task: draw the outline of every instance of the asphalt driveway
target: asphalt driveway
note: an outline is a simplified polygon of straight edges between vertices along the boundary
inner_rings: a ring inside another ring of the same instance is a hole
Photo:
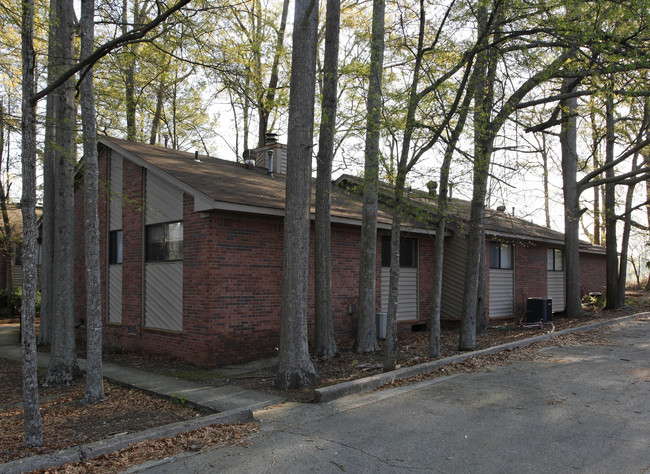
[[[180,472],[302,473],[307,472],[387,473],[392,472],[501,473],[547,472],[634,473],[650,472],[650,320],[632,321],[604,330],[604,343],[547,348],[540,351],[538,360],[512,363],[484,373],[464,374],[424,382],[413,386],[349,397],[323,405],[288,404],[254,413],[262,422],[261,432],[246,445],[229,447],[201,453],[186,453],[167,460],[132,468],[131,472],[175,473]]]

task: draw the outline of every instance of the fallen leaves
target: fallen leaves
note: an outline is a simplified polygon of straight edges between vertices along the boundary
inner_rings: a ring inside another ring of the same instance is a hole
[[[14,361],[0,359],[0,385],[1,389],[0,422],[0,462],[6,462],[18,458],[47,453],[77,445],[107,438],[118,433],[141,431],[156,426],[192,419],[204,413],[187,407],[183,407],[141,391],[105,382],[106,400],[94,405],[87,405],[80,402],[85,392],[84,380],[80,380],[68,387],[44,389],[40,395],[44,442],[40,447],[28,449],[23,446],[23,424],[20,365]]]
[[[74,474],[99,473],[114,473],[153,459],[164,459],[183,452],[195,452],[226,445],[231,445],[241,442],[244,438],[257,431],[257,426],[250,423],[239,423],[232,425],[215,425],[183,433],[173,437],[141,442],[128,448],[81,463],[67,464],[57,468],[45,470],[37,472],[51,474],[59,473]]]

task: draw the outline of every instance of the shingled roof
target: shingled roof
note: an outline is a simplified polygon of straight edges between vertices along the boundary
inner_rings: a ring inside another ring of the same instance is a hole
[[[241,163],[224,160],[200,154],[196,162],[194,153],[186,152],[109,137],[102,137],[99,142],[153,172],[162,172],[186,192],[195,197],[195,208],[201,212],[215,209],[266,215],[284,216],[286,189],[286,178],[282,175],[269,176],[266,169],[258,168],[247,168]],[[338,187],[333,187],[331,198],[331,214],[333,222],[345,223],[359,225],[361,220],[362,200],[360,195]],[[405,231],[433,234],[430,224],[412,218],[405,221]],[[381,205],[378,212],[378,227],[388,229],[393,219],[388,206]],[[315,184],[312,184],[312,215],[314,211]]]
[[[217,210],[237,211],[256,214],[284,216],[286,185],[285,177],[277,174],[270,176],[264,168],[246,168],[243,164],[202,155],[195,161],[195,154],[162,147],[113,138],[103,137],[100,142],[126,157],[154,172],[162,172],[184,190],[195,197],[195,208],[200,211]],[[564,234],[496,210],[486,209],[485,221],[486,233],[490,236],[560,245],[564,245]],[[343,175],[334,182],[331,198],[331,214],[333,222],[360,225],[362,205],[361,193],[362,179],[351,175]],[[438,199],[420,190],[412,190],[408,196],[412,210],[405,220],[403,227],[405,231],[434,234],[435,211]],[[448,218],[452,231],[462,234],[469,220],[470,201],[453,199],[449,203]],[[391,207],[392,191],[390,185],[381,182],[378,215],[378,227],[388,229],[392,221]],[[604,248],[580,241],[581,250],[604,254]],[[314,211],[315,185],[312,185],[312,215]]]
[[[488,236],[500,238],[522,240],[564,246],[564,234],[554,230],[508,214],[505,212],[486,208],[484,225]],[[464,234],[469,221],[471,205],[470,201],[453,198],[449,200],[447,214],[448,224],[455,233]],[[420,216],[424,212],[434,217],[437,206],[438,197],[419,190],[409,190],[408,195],[408,200],[414,213]],[[350,189],[361,186],[361,178],[343,174],[336,182],[339,187]],[[391,186],[386,183],[380,183],[380,200],[388,203],[392,200],[393,192]],[[588,252],[605,253],[604,247],[594,245],[585,241],[580,241],[580,250]],[[431,217],[430,222],[435,218]]]

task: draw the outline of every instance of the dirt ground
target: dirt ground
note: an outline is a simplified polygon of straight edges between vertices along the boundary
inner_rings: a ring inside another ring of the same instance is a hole
[[[106,383],[106,400],[94,406],[87,406],[80,403],[84,393],[83,379],[71,387],[40,389],[45,444],[38,448],[23,448],[22,402],[20,365],[14,362],[0,359],[0,463],[23,457],[50,452],[108,437],[120,433],[138,431],[151,427],[197,417],[203,414],[177,402],[162,400],[139,391]],[[204,428],[172,438],[141,443],[128,449],[80,464],[46,472],[110,472],[152,459],[160,459],[183,451],[200,450],[228,443],[246,442],[245,437],[258,429],[254,423]],[[281,391],[273,386],[275,368],[269,368],[228,379],[219,376],[212,371],[190,366],[182,361],[142,354],[107,354],[105,359],[111,362],[190,379],[196,382],[212,385],[234,384],[248,388],[280,394],[289,400],[308,402],[313,399],[313,389],[298,391]],[[649,294],[640,294],[630,301],[632,305],[622,310],[610,311],[588,311],[581,320],[554,319],[552,327],[523,329],[512,324],[489,329],[487,335],[479,336],[477,350],[488,347],[592,322],[650,310]],[[383,353],[360,355],[350,351],[352,340],[338,341],[339,355],[327,361],[314,360],[320,378],[319,387],[380,373]],[[488,356],[475,357],[454,366],[446,366],[435,372],[392,384],[401,385],[456,372],[483,371],[515,359],[533,358],[540,346],[557,344],[596,343],[600,341],[599,331],[564,336],[561,340],[536,344],[529,348],[512,350]],[[427,362],[428,332],[407,332],[399,334],[398,351],[398,365],[406,366]],[[458,342],[457,330],[443,330],[441,345],[443,357],[455,354]]]

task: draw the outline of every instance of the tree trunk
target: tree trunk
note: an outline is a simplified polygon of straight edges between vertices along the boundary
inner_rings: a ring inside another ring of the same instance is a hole
[[[310,218],[310,201],[311,165],[313,138],[318,10],[318,0],[297,0],[295,7],[291,81],[287,152],[286,205],[284,233],[284,248],[280,348],[278,383],[282,388],[297,388],[309,386],[317,377],[308,349],[307,318]]]
[[[157,139],[160,127],[165,88],[163,81],[162,80],[159,84],[156,94],[156,107],[154,115],[152,119],[151,131],[150,135],[149,144],[154,145],[157,143]]]
[[[56,98],[55,94],[49,94],[46,100],[45,132],[43,166],[43,195],[42,240],[41,245],[42,263],[41,304],[38,345],[51,345],[52,337],[52,329],[54,318],[54,247],[54,204],[55,200],[54,189],[54,165],[56,146],[56,127],[55,106]],[[51,27],[48,36],[48,84],[52,83],[57,77],[57,67],[54,59],[57,53],[57,42],[55,29]],[[55,11],[55,0],[50,0],[50,11]]]
[[[84,220],[86,270],[87,344],[86,387],[84,402],[93,405],[104,398],[102,363],[102,332],[100,274],[100,249],[98,207],[98,196],[99,174],[95,116],[93,77],[93,69],[89,68],[81,84],[81,102],[84,154]],[[81,0],[81,59],[88,57],[94,51],[94,0]]]
[[[126,115],[127,133],[126,140],[136,141],[136,111],[135,84],[135,69],[138,44],[134,43],[126,47],[126,66],[124,71],[125,91],[125,103]],[[129,30],[128,25],[128,0],[123,0],[122,34],[126,34]],[[133,5],[133,22],[135,26],[139,23],[139,11],[137,0]]]
[[[484,220],[488,173],[495,133],[491,129],[492,100],[494,83],[494,77],[490,67],[490,57],[487,50],[481,52],[477,55],[475,79],[476,84],[474,100],[475,107],[474,118],[474,144],[473,193],[470,209],[469,229],[467,243],[467,260],[468,264],[465,269],[464,292],[464,298],[461,313],[461,322],[459,336],[459,350],[473,350],[476,345],[476,329],[480,265],[472,265],[472,262],[479,262],[485,253]],[[487,45],[488,12],[483,4],[478,10],[479,36],[483,35],[482,45]]]
[[[647,180],[645,184],[646,188],[646,198],[649,203],[650,201],[650,180]],[[650,229],[650,208],[650,204],[646,205],[647,219],[648,229]],[[650,291],[650,273],[648,279],[645,286],[645,291]],[[650,114],[650,99],[646,100],[645,108]],[[647,152],[643,156],[647,161],[648,156]],[[649,269],[650,271],[650,262],[645,262]],[[648,232],[648,237],[650,237],[650,230]]]
[[[618,300],[618,248],[616,231],[617,229],[616,206],[616,185],[613,181],[605,184],[605,224],[606,234],[605,238],[606,248],[606,309],[615,309],[620,307],[620,303]],[[612,95],[608,93],[606,101],[606,153],[605,164],[611,164],[614,160],[614,148],[615,142],[613,108],[614,108]],[[605,174],[606,178],[610,179],[615,177],[615,172],[613,166],[606,170]]]
[[[473,74],[461,105],[458,120],[448,142],[440,173],[440,188],[437,203],[437,219],[436,234],[434,248],[433,277],[433,285],[431,323],[429,346],[429,357],[435,358],[440,356],[440,338],[441,332],[440,325],[441,301],[443,281],[444,257],[444,241],[446,229],[446,218],[448,202],[449,176],[452,158],[458,141],[465,125],[476,85],[477,75]]]
[[[577,168],[578,164],[577,147],[577,98],[570,98],[562,101],[562,126],[560,135],[565,213],[565,252],[566,274],[566,310],[568,318],[575,318],[580,317],[582,313],[580,287],[579,246],[579,222],[580,218],[579,193],[577,182]],[[564,79],[561,92],[566,93],[574,91],[577,87],[572,85],[573,79]]]
[[[45,386],[67,385],[80,374],[76,359],[73,295],[74,267],[74,172],[75,158],[74,154],[75,120],[75,108],[74,85],[72,80],[68,80],[54,92],[55,98],[56,136],[56,158],[54,162],[54,193],[56,201],[54,208],[54,265],[57,275],[53,282],[54,310],[52,324],[52,337],[49,366],[43,382]],[[57,20],[51,24],[56,25],[57,51],[55,58],[58,70],[65,70],[74,63],[74,26],[75,16],[72,0],[58,0],[54,13]]]
[[[12,270],[15,252],[13,238],[13,230],[9,218],[7,207],[9,196],[9,181],[6,187],[0,179],[0,212],[2,216],[2,227],[3,231],[2,254],[5,264],[5,268],[0,271],[4,271],[5,281],[5,287],[7,294],[10,294],[13,288]],[[0,163],[4,163],[5,135],[5,119],[4,106],[2,100],[0,100]],[[7,153],[6,171],[8,172],[9,168],[9,153]],[[7,306],[7,312],[11,313],[11,309]],[[11,314],[6,314],[11,318]]]
[[[627,278],[627,269],[629,245],[632,222],[632,208],[635,188],[635,184],[629,184],[627,191],[625,207],[624,227],[621,242],[620,262],[618,271],[617,290],[616,301],[619,307],[625,306],[625,297]],[[636,170],[637,154],[635,154],[633,164],[633,170]]]
[[[388,372],[396,369],[397,359],[397,315],[399,291],[400,257],[400,241],[404,182],[405,176],[398,174],[397,181],[395,185],[395,199],[393,213],[393,219],[391,229],[391,258],[390,269],[389,292],[384,360],[383,365],[383,371]]]
[[[266,135],[268,128],[268,121],[272,110],[276,108],[275,101],[275,96],[279,79],[278,74],[280,57],[282,52],[289,8],[289,0],[284,0],[280,26],[276,43],[273,61],[271,69],[271,74],[265,100],[260,104],[259,115],[258,148],[265,146]],[[337,40],[337,53],[338,51],[338,38]]]
[[[331,293],[331,235],[330,222],[332,166],[337,103],[338,59],[340,20],[340,0],[327,0],[327,6],[323,96],[322,113],[317,160],[315,235],[315,327],[314,352],[317,357],[330,358],[338,353],[334,334]]]
[[[549,178],[549,173],[548,152],[545,134],[542,134],[542,149],[543,171],[543,184],[544,202],[545,220],[545,224],[547,228],[551,228],[550,205]]]
[[[593,191],[594,195],[593,208],[594,221],[593,228],[593,243],[596,245],[601,245],[601,232],[600,199],[600,194],[599,186],[595,186]],[[592,143],[593,166],[596,170],[600,165],[598,157],[598,153],[600,138],[596,123],[596,114],[592,111],[590,114],[591,123]]]
[[[22,4],[22,27],[21,31],[22,51],[22,120],[21,124],[22,138],[22,198],[21,203],[23,222],[23,288],[21,314],[22,383],[25,436],[25,445],[29,447],[38,446],[43,443],[42,424],[38,398],[36,338],[35,333],[36,267],[36,256],[37,242],[35,209],[36,197],[36,105],[32,98],[35,87],[35,54],[33,46],[34,16],[34,0],[24,0]]]
[[[477,292],[476,335],[483,335],[487,334],[488,321],[487,317],[486,298],[487,291],[486,284],[486,256],[485,251],[480,254],[480,258],[478,272],[479,273],[478,280]],[[481,248],[485,249],[485,235],[483,234],[482,239]]]
[[[361,353],[378,351],[376,332],[376,258],[378,193],[379,147],[381,124],[382,87],[384,45],[384,26],[385,0],[373,0],[373,13],[370,70],[367,105],[367,119],[364,160],[364,178],[361,237],[360,242],[359,290],[358,305],[358,325],[355,343],[355,352]]]
[[[413,134],[416,122],[416,111],[421,98],[418,92],[419,78],[423,57],[423,48],[426,19],[425,14],[424,1],[420,0],[420,9],[418,43],[410,88],[407,108],[405,116],[405,126],[400,157],[397,167],[394,187],[393,210],[393,218],[391,230],[391,257],[387,322],[387,327],[384,362],[383,367],[384,372],[396,369],[397,361],[397,314],[399,291],[400,261],[400,230],[405,210],[404,208],[406,177],[410,167],[415,164],[415,160],[409,160]]]

